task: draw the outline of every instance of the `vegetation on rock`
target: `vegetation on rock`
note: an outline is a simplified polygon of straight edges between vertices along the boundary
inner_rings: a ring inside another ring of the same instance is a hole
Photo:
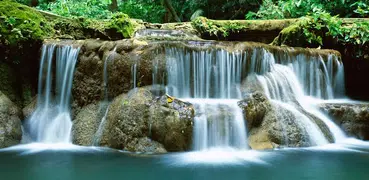
[[[19,46],[21,42],[30,41],[40,41],[53,32],[52,28],[47,22],[45,18],[38,12],[30,7],[13,2],[10,0],[5,0],[0,2],[0,41],[2,45],[11,46]]]
[[[279,36],[274,40],[273,45],[284,45],[302,47],[317,47],[321,46],[325,48],[334,48],[338,46],[350,46],[354,47],[357,56],[364,56],[368,49],[369,31],[369,22],[367,21],[345,22],[341,19],[336,16],[332,16],[328,13],[318,11],[313,14],[300,18],[300,21],[282,30]]]

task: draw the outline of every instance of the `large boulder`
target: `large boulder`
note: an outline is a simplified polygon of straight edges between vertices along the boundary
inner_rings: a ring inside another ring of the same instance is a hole
[[[97,137],[98,129],[102,119],[104,116],[105,112],[102,111],[106,110],[106,106],[97,104],[91,104],[82,108],[73,121],[72,132],[72,140],[74,144],[85,146],[94,145],[94,142]]]
[[[162,59],[158,59],[155,57],[162,57],[156,55],[156,45],[150,45],[146,42],[133,39],[124,39],[126,40],[114,41],[84,40],[74,42],[80,44],[81,49],[79,54],[73,81],[73,87],[72,91],[73,97],[73,110],[77,112],[83,107],[89,104],[100,102],[107,96],[109,100],[114,98],[123,93],[126,93],[133,88],[134,83],[132,79],[136,79],[135,85],[139,86],[152,85],[153,63],[154,60],[160,71],[166,65],[160,63]],[[133,78],[134,70],[133,66],[136,66],[136,78]],[[107,81],[104,83],[104,71],[106,70]],[[103,68],[106,64],[106,69]]]
[[[164,95],[160,96],[154,96],[150,88],[137,88],[132,90],[127,94],[123,94],[115,98],[111,104],[106,118],[106,122],[102,132],[100,145],[120,149],[131,151],[154,150],[154,152],[163,152],[162,146],[168,151],[184,151],[190,148],[192,140],[193,110],[192,105]],[[156,147],[154,148],[142,148],[143,143],[150,147]],[[148,138],[151,140],[145,139],[141,138]]]
[[[22,132],[21,123],[22,113],[20,109],[6,96],[1,92],[0,93],[0,148],[8,147],[14,145],[19,144],[21,140],[22,136]]]
[[[327,141],[332,141],[332,137],[328,129],[320,119],[306,112],[296,104],[295,106],[275,101],[268,100],[263,93],[256,92],[250,94],[243,100],[238,103],[243,108],[249,134],[248,137],[249,146],[253,149],[268,149],[280,147],[304,147],[316,145],[317,143],[309,133],[310,129],[308,129],[307,124],[319,127],[318,129],[324,138],[329,140]]]
[[[369,140],[369,104],[365,103],[327,103],[319,105],[320,109],[329,115],[341,128],[344,131],[350,136],[365,140]]]

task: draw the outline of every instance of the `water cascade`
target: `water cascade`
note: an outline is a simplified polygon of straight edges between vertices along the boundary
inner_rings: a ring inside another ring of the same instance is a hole
[[[194,150],[206,150],[214,148],[228,148],[247,149],[247,144],[246,129],[241,109],[238,107],[237,102],[241,97],[241,92],[239,86],[242,79],[242,66],[243,60],[238,52],[229,52],[222,50],[210,52],[204,51],[196,52],[178,48],[167,48],[166,51],[168,76],[167,89],[168,94],[181,98],[183,98],[195,105],[196,111],[194,135]]]
[[[109,100],[108,85],[108,67],[109,63],[114,60],[114,56],[116,52],[116,46],[106,57],[105,61],[104,62],[103,75],[104,95],[104,99],[100,106],[101,113],[102,112],[104,112],[97,130],[94,136],[92,145],[97,146],[98,146],[102,135],[105,124],[106,119],[109,109],[110,104]]]
[[[277,101],[283,106],[302,117],[306,118],[304,114],[295,109],[300,106],[306,111],[313,114],[321,120],[327,125],[335,140],[338,141],[345,138],[344,134],[337,125],[335,125],[332,121],[319,111],[311,99],[315,98],[320,99],[332,99],[336,97],[342,97],[344,93],[344,80],[338,77],[343,77],[343,66],[336,56],[329,54],[325,62],[321,56],[310,57],[300,54],[293,59],[290,57],[278,64],[274,61],[276,61],[273,55],[270,55],[270,71],[261,75],[258,75],[258,79],[261,83],[268,98]],[[321,131],[317,131],[317,125],[311,122],[303,121],[301,127],[307,131],[313,144],[320,145],[327,143],[323,140],[324,136]]]
[[[71,132],[72,124],[70,114],[70,105],[71,91],[74,71],[79,51],[79,49],[69,45],[44,44],[42,50],[39,75],[37,103],[37,107],[35,111],[25,124],[25,129],[28,133],[32,141],[36,142],[55,143],[69,143],[71,138]],[[53,78],[54,73],[52,72],[55,66],[55,78]]]
[[[247,141],[245,125],[241,110],[237,105],[237,101],[242,99],[244,95],[241,90],[241,82],[248,76],[254,75],[262,86],[266,95],[271,101],[283,107],[292,113],[298,126],[307,134],[312,145],[319,145],[329,143],[319,126],[307,117],[300,109],[312,114],[322,120],[330,130],[336,141],[345,137],[342,131],[329,119],[319,111],[314,104],[305,101],[312,98],[323,99],[330,99],[344,96],[343,66],[335,54],[320,55],[313,52],[305,53],[291,48],[291,52],[259,47],[255,47],[248,49],[237,49],[227,50],[227,47],[219,47],[205,44],[199,45],[191,42],[182,46],[176,45],[172,46],[168,45],[164,48],[167,66],[167,80],[166,85],[167,93],[190,102],[195,106],[196,113],[194,129],[194,150],[203,150],[221,147],[230,147],[238,149],[247,149]]]

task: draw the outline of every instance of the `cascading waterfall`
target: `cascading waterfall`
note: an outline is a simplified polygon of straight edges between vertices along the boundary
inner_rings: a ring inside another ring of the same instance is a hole
[[[187,51],[186,49],[174,48],[167,48],[166,51],[168,76],[167,89],[167,93],[180,98],[184,98],[195,106],[196,110],[194,137],[194,150],[207,150],[213,148],[225,148],[230,147],[240,149],[247,149],[247,140],[246,129],[241,109],[238,107],[237,102],[241,97],[241,92],[239,86],[242,79],[242,66],[243,60],[239,52],[228,52],[224,50],[214,51]]]
[[[195,106],[196,113],[194,131],[194,150],[204,150],[216,147],[232,147],[240,149],[247,149],[246,129],[241,110],[237,106],[237,101],[242,98],[240,87],[241,81],[249,75],[256,75],[268,98],[282,106],[294,115],[298,125],[306,132],[312,145],[319,145],[328,143],[327,139],[318,126],[303,113],[299,111],[298,107],[302,108],[307,112],[313,114],[326,124],[336,141],[345,137],[341,130],[331,120],[321,113],[311,101],[307,102],[310,98],[328,99],[344,97],[343,65],[334,54],[329,54],[323,57],[317,54],[291,53],[280,50],[274,54],[263,48],[259,47],[244,51],[238,50],[228,51],[224,48],[196,48],[181,46],[165,46],[165,51],[167,67],[167,93],[190,102]]]
[[[26,123],[26,130],[30,136],[31,140],[36,142],[55,143],[69,143],[71,138],[71,132],[72,124],[70,114],[70,105],[71,91],[74,71],[79,51],[79,49],[69,45],[43,44],[40,66],[38,88],[37,108],[30,118]],[[55,83],[53,86],[53,70],[54,60],[55,62]]]
[[[333,123],[332,121],[319,111],[311,99],[313,98],[324,99],[332,99],[336,97],[343,97],[344,92],[343,71],[343,65],[337,58],[337,57],[330,54],[325,62],[321,56],[312,57],[308,57],[302,54],[298,55],[293,60],[292,57],[286,58],[287,60],[280,62],[282,64],[276,64],[274,57],[270,52],[269,54],[271,65],[270,71],[262,75],[258,75],[258,79],[262,85],[268,98],[278,101],[283,104],[290,109],[297,105],[301,106],[306,111],[316,116],[326,124],[331,132],[336,142],[345,138],[345,136],[338,126]],[[326,144],[327,143],[321,140],[324,136],[321,131],[317,131],[317,125],[304,121],[305,125],[303,126],[308,132],[311,142],[316,145]],[[295,108],[294,112],[305,116]]]

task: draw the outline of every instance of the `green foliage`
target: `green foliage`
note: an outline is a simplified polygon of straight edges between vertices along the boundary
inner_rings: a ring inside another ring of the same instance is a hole
[[[294,18],[298,18],[309,14],[318,11],[325,11],[331,14],[338,15],[341,17],[368,17],[369,13],[368,4],[367,0],[341,0],[337,1],[327,0],[277,0],[279,1],[271,0],[263,0],[262,4],[257,12],[250,12],[246,14],[246,19],[273,19]]]
[[[161,4],[160,0],[131,0],[124,0],[119,6],[119,11],[127,14],[131,17],[134,18],[141,19],[147,22],[159,23],[162,22],[166,11],[164,7]]]
[[[306,47],[316,47],[321,46],[325,48],[333,48],[338,45],[345,48],[350,47],[353,53],[357,57],[363,57],[365,52],[369,51],[369,23],[366,21],[344,22],[336,16],[332,17],[329,13],[325,12],[318,11],[300,19],[300,21],[282,30],[279,36],[274,40],[273,44],[278,45],[284,45]]]
[[[112,13],[108,10],[108,8],[111,2],[110,0],[57,0],[54,2],[50,2],[47,6],[43,5],[39,5],[38,9],[39,8],[43,10],[47,10],[59,15],[69,17],[74,16],[81,17],[85,17],[99,19],[106,19],[111,16]]]
[[[13,46],[17,46],[20,42],[24,42],[30,40],[36,41],[39,40],[43,40],[46,36],[50,35],[52,31],[51,26],[47,22],[43,16],[33,9],[23,5],[14,2],[9,0],[0,1],[0,39],[1,43],[6,45]]]

